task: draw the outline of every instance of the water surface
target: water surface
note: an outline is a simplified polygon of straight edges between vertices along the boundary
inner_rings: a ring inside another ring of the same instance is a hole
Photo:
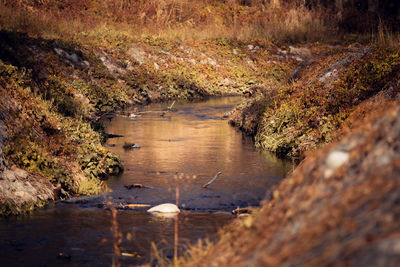
[[[214,238],[218,229],[232,220],[231,210],[239,206],[258,205],[268,189],[279,181],[291,167],[290,163],[280,160],[268,153],[260,153],[254,149],[251,139],[229,125],[224,116],[241,100],[237,98],[215,98],[210,100],[187,103],[175,103],[171,111],[164,112],[171,103],[151,105],[133,109],[128,112],[138,115],[134,120],[126,116],[118,116],[105,124],[108,133],[123,135],[124,137],[109,139],[107,144],[112,151],[120,155],[125,167],[124,173],[118,177],[110,178],[107,182],[112,191],[108,194],[88,199],[58,203],[27,216],[0,219],[0,257],[2,266],[58,266],[62,265],[83,266],[111,266],[113,256],[110,211],[104,209],[104,203],[110,200],[115,207],[121,207],[129,203],[155,205],[167,202],[177,203],[182,210],[175,225],[175,218],[164,218],[147,213],[145,208],[129,210],[118,210],[117,218],[119,230],[122,234],[121,251],[132,255],[120,257],[123,265],[141,264],[154,258],[151,252],[151,243],[155,244],[161,254],[167,257],[173,257],[174,234],[177,233],[179,254],[188,244],[196,242],[200,238]],[[201,187],[219,171],[223,174],[207,188]],[[129,150],[123,148],[124,143],[135,143],[140,145],[141,149]],[[150,188],[135,188],[128,190],[125,186],[131,184],[141,184]]]
[[[107,132],[125,136],[121,138],[109,139],[108,143],[112,151],[120,155],[124,162],[125,170],[124,174],[116,179],[110,179],[109,184],[113,191],[112,197],[141,203],[156,204],[167,202],[176,203],[176,187],[179,186],[179,205],[188,210],[203,211],[215,211],[219,210],[230,211],[238,206],[258,205],[260,200],[264,197],[266,190],[282,178],[290,167],[289,163],[278,159],[273,155],[266,153],[261,154],[255,150],[251,139],[238,130],[230,126],[224,116],[232,110],[234,104],[239,102],[241,98],[234,97],[230,98],[214,98],[209,100],[191,103],[175,103],[172,112],[167,112],[162,116],[164,110],[170,104],[162,104],[152,105],[130,111],[138,116],[133,119],[126,117],[118,117],[106,124]],[[138,184],[152,187],[152,189],[135,189],[127,190],[123,185]],[[219,171],[223,172],[215,182],[205,189],[201,186],[206,183]],[[134,143],[140,145],[140,149],[128,150],[123,148],[124,143]]]

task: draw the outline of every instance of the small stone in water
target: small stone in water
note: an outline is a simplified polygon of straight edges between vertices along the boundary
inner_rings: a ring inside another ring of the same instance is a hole
[[[152,212],[167,213],[179,213],[180,211],[178,207],[174,204],[169,203],[165,203],[165,204],[158,205],[153,207],[146,211],[148,212]]]

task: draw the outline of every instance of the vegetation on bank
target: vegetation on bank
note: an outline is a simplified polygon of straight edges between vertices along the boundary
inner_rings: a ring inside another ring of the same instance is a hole
[[[303,152],[315,149],[321,145],[331,142],[336,137],[336,132],[360,103],[381,91],[389,89],[386,83],[400,71],[400,50],[398,46],[373,46],[366,48],[357,48],[356,52],[342,51],[331,51],[331,55],[318,57],[305,68],[306,75],[301,78],[290,83],[244,103],[236,109],[239,114],[233,117],[232,123],[241,127],[247,132],[255,136],[256,146],[274,152],[283,157],[299,157]],[[322,62],[329,62],[323,65]]]
[[[8,138],[4,151],[6,158],[11,162],[33,174],[39,175],[52,182],[55,186],[59,184],[62,189],[57,197],[65,197],[75,194],[88,194],[99,193],[103,185],[98,179],[103,178],[107,175],[116,175],[122,171],[122,166],[118,157],[110,153],[102,146],[100,134],[94,131],[88,122],[84,122],[80,118],[68,117],[62,114],[58,105],[51,105],[40,92],[41,88],[33,82],[31,75],[26,69],[7,64],[0,60],[2,102],[1,108],[5,115],[3,120],[8,127]],[[63,96],[58,96],[63,100]],[[59,105],[64,104],[60,101]]]
[[[62,195],[99,193],[103,185],[99,180],[122,171],[121,162],[102,145],[101,127],[97,121],[105,114],[130,105],[180,98],[187,99],[208,96],[238,94],[252,97],[239,107],[233,117],[233,122],[255,138],[258,147],[270,150],[282,156],[298,157],[302,152],[331,141],[335,132],[350,114],[356,105],[382,89],[379,85],[398,71],[399,55],[395,36],[388,35],[385,21],[362,31],[378,30],[373,36],[344,34],[347,13],[340,18],[331,5],[307,5],[291,1],[194,1],[190,0],[138,1],[54,1],[50,0],[32,1],[0,1],[0,46],[1,90],[5,92],[2,109],[9,115],[3,117],[9,132],[4,153],[9,161],[62,187]],[[333,65],[343,57],[364,49],[368,51],[337,68],[329,69],[328,63]],[[389,40],[392,45],[365,48],[365,40]],[[334,71],[335,81],[321,81],[323,75]],[[292,44],[309,47],[302,51],[293,49]],[[10,111],[9,103],[14,101],[18,104]],[[335,47],[327,43],[344,43]]]

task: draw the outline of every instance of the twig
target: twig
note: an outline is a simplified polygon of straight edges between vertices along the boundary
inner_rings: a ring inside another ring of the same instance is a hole
[[[216,180],[218,176],[222,174],[222,173],[220,170],[209,182],[201,186],[204,188],[208,188],[206,187],[208,186]]]
[[[175,99],[170,106],[169,105],[168,110],[171,110],[174,104],[175,104]]]

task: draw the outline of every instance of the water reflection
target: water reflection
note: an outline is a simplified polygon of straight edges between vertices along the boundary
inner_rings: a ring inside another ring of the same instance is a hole
[[[150,105],[140,110],[131,110],[138,115],[134,120],[127,117],[117,117],[106,125],[108,133],[124,135],[124,137],[109,140],[109,144],[113,144],[112,150],[123,158],[126,169],[122,176],[110,181],[109,185],[113,190],[113,197],[135,202],[157,204],[164,202],[170,202],[175,203],[175,193],[176,177],[184,177],[179,181],[180,193],[180,203],[184,208],[194,210],[230,210],[236,206],[257,205],[264,196],[266,190],[284,176],[292,164],[278,159],[270,154],[260,154],[254,150],[252,140],[228,125],[227,121],[222,119],[240,99],[236,98],[222,98],[194,103],[176,103],[173,111],[161,116],[162,112],[169,104]],[[152,190],[132,190],[128,191],[120,185],[134,183],[139,183],[152,187]],[[220,170],[223,174],[215,182],[206,189],[201,187]],[[127,142],[141,145],[140,150],[126,150],[121,147]]]
[[[60,266],[64,265],[83,266],[111,266],[113,254],[110,211],[104,210],[51,209],[39,211],[30,216],[1,220],[2,226],[0,230],[0,257],[2,266]],[[173,258],[174,248],[174,219],[160,218],[144,212],[126,211],[118,211],[117,219],[119,228],[122,234],[121,252],[137,256],[124,256],[120,257],[121,264],[142,264],[151,260],[151,243],[153,242],[164,256]],[[191,242],[216,232],[218,228],[230,221],[232,218],[230,214],[182,213],[178,217],[179,229],[179,252]],[[68,257],[59,257],[60,252]]]

